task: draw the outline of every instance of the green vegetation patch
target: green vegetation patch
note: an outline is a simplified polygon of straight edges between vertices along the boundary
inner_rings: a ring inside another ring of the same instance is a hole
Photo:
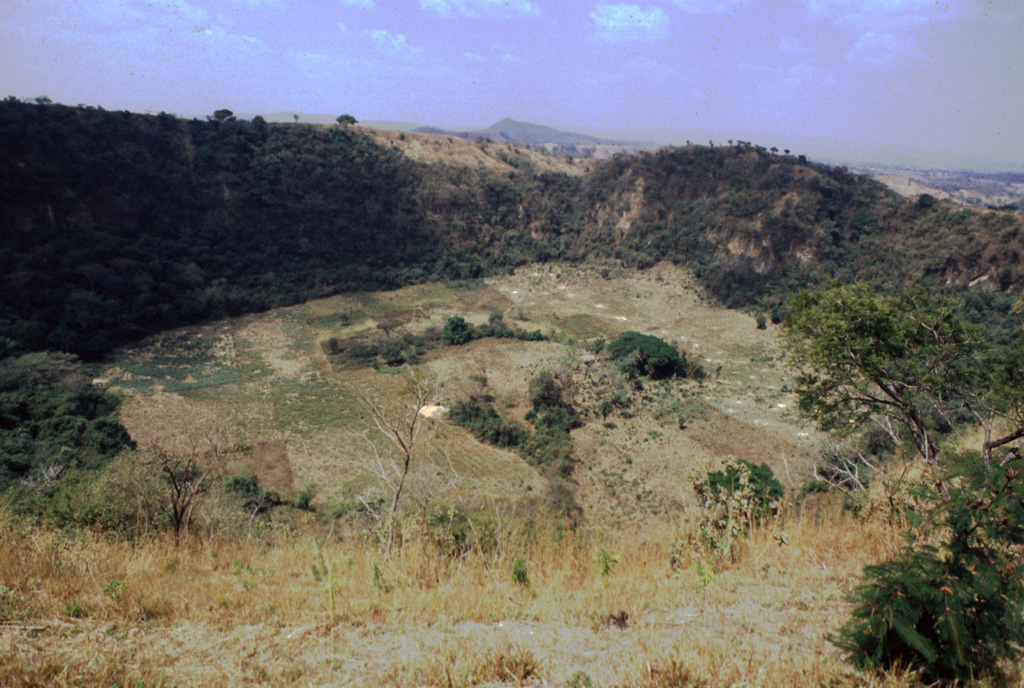
[[[282,429],[288,429],[300,434],[314,433],[325,427],[345,427],[359,414],[361,406],[336,380],[324,375],[314,375],[307,379],[273,380],[270,389],[270,398],[273,404],[274,417]]]
[[[134,447],[134,442],[118,420],[119,398],[92,384],[85,370],[74,357],[66,354],[35,353],[4,361],[0,366],[0,491],[20,479],[27,479],[36,493],[46,496],[55,491],[65,474],[76,469],[97,469],[123,449]]]
[[[659,338],[634,331],[628,331],[623,333],[614,341],[607,345],[606,351],[618,364],[621,370],[632,377],[642,376],[657,379],[686,375],[690,370],[685,357],[668,343]]]

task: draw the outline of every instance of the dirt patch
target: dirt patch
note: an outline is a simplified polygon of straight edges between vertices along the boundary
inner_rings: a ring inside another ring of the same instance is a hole
[[[688,431],[693,440],[703,447],[710,456],[723,457],[730,455],[758,464],[767,462],[779,478],[785,483],[788,477],[791,486],[798,486],[810,476],[810,467],[816,458],[814,447],[807,441],[798,441],[794,432],[785,432],[766,423],[746,423],[714,410],[707,419],[698,419]]]

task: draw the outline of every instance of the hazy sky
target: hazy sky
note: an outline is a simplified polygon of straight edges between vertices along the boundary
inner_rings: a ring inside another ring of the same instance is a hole
[[[681,142],[686,138],[747,139],[769,146],[847,151],[851,159],[878,159],[894,150],[909,163],[1018,168],[1024,165],[1024,0],[643,0],[639,2],[538,0],[159,0],[0,0],[0,96],[36,97],[45,94],[57,102],[196,116],[224,107],[244,113],[351,113],[361,120],[394,120],[453,127],[482,127],[506,117],[577,131],[612,131]]]

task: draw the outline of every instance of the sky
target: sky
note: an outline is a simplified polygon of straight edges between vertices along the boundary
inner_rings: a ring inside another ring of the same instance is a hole
[[[360,120],[389,120],[460,129],[484,127],[506,117],[572,131],[669,143],[744,140],[840,161],[948,168],[1024,170],[1024,0],[648,0],[407,0],[0,0],[0,97],[32,98],[44,95],[60,103],[199,117],[224,107],[239,113],[350,113]]]

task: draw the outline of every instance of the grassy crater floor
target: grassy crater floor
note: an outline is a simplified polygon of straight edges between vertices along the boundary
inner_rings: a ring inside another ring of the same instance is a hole
[[[665,263],[642,273],[609,266],[527,266],[508,276],[469,283],[419,285],[396,291],[344,295],[265,313],[165,334],[120,354],[96,375],[127,396],[122,420],[142,447],[208,432],[211,423],[236,447],[254,449],[237,453],[232,470],[254,472],[264,485],[287,497],[316,484],[320,506],[379,490],[372,472],[373,448],[367,441],[368,416],[358,397],[366,392],[397,397],[402,387],[403,370],[331,365],[321,346],[327,339],[384,338],[441,327],[454,314],[480,325],[496,314],[517,328],[540,331],[555,338],[548,343],[490,339],[428,351],[415,368],[444,382],[449,400],[470,377],[483,378],[501,413],[522,420],[529,408],[527,382],[544,370],[560,370],[573,380],[573,397],[587,419],[584,427],[573,432],[578,503],[593,524],[670,522],[692,502],[691,480],[728,455],[770,464],[787,486],[796,488],[809,476],[819,438],[793,411],[792,373],[786,368],[775,328],[758,329],[754,317],[710,304],[685,271]],[[543,493],[546,479],[514,452],[488,446],[442,419],[434,423],[432,444],[423,463],[424,474],[440,474],[462,499],[517,501]],[[628,404],[603,418],[597,409],[617,385],[614,365],[600,357],[591,361],[587,349],[628,329],[655,335],[679,347],[708,373],[706,380],[659,383],[631,392]],[[419,482],[429,497],[437,486]]]

